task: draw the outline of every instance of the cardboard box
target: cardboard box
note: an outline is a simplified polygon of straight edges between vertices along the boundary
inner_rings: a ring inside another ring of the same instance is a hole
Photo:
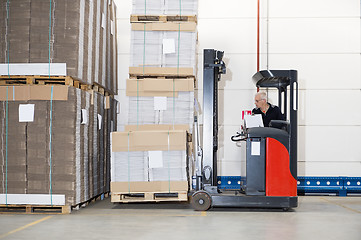
[[[51,98],[51,90],[52,86],[46,85],[23,85],[21,86],[0,86],[0,101],[17,101],[40,100],[50,100],[57,101],[59,100],[64,101],[68,100],[68,86],[53,86],[53,95]]]
[[[163,76],[194,76],[193,69],[194,68],[187,68],[167,67],[129,67],[129,75],[134,75]]]
[[[110,99],[110,109],[104,110],[104,96],[94,92],[94,105],[90,104],[90,94],[82,90],[66,86],[54,86],[54,90],[66,90],[66,100],[52,102],[52,160],[50,165],[50,151],[49,147],[50,131],[50,102],[47,94],[48,89],[41,86],[24,86],[28,93],[32,87],[42,89],[41,94],[43,100],[8,101],[8,189],[14,191],[10,193],[33,194],[48,194],[50,187],[50,166],[52,171],[52,185],[53,193],[66,194],[66,205],[76,205],[104,192],[110,188],[110,166],[109,162],[110,152],[110,147],[105,144],[104,138],[110,139],[110,127],[104,128],[111,125],[115,131],[116,120],[115,99]],[[33,122],[20,123],[18,113],[20,104],[30,104],[35,104]],[[6,191],[1,187],[6,185],[2,181],[6,174],[5,167],[6,162],[0,158],[0,194]],[[88,111],[87,123],[81,124],[81,114],[83,108]],[[6,115],[2,114],[0,118],[0,128],[5,129]],[[5,144],[5,131],[0,131],[0,146]],[[0,112],[5,112],[6,105],[3,100],[0,105]],[[103,115],[102,127],[99,128],[98,114]],[[108,151],[108,164],[105,163],[105,151]],[[5,149],[0,149],[0,155],[5,155]]]
[[[163,130],[167,131],[172,130],[184,130],[188,132],[189,130],[189,126],[187,125],[175,125],[157,124],[148,124],[144,125],[126,125],[125,128],[125,132],[134,131],[154,131]]]
[[[178,79],[161,79],[148,78],[144,79],[128,79],[126,87],[126,96],[158,96],[173,97],[177,97],[179,91],[194,91],[194,78]]]
[[[187,132],[183,130],[173,130],[169,131],[165,130],[161,130],[155,131],[141,131],[119,132],[115,132],[111,133],[112,141],[112,152],[142,151],[163,151],[186,150],[187,136]]]
[[[186,22],[182,23],[172,22],[153,22],[149,23],[131,23],[131,30],[136,31],[178,31],[195,32],[197,27],[197,23],[195,22]]]
[[[24,1],[18,0],[11,2],[9,10],[9,26],[6,26],[6,20],[7,12],[6,3],[2,1],[0,9],[1,23],[0,34],[1,38],[0,45],[0,63],[6,63],[7,55],[10,54],[10,63],[49,63],[49,56],[53,62],[67,64],[66,71],[66,75],[74,77],[90,84],[97,83],[103,86],[111,92],[117,94],[117,76],[116,63],[117,59],[116,18],[116,7],[113,0],[109,1],[82,1],[78,0],[70,1],[56,1],[56,4],[52,4],[52,10],[51,40],[49,44],[49,12],[50,4],[49,2],[30,0]],[[8,53],[6,43],[12,43]],[[27,75],[41,75],[30,71]]]
[[[125,123],[128,125],[138,125],[138,126],[151,124],[156,125],[188,125],[189,132],[192,132],[194,119],[194,92],[190,91],[191,92],[178,92],[178,97],[159,97],[162,99],[157,99],[154,97],[137,97],[135,96],[127,97],[127,110],[128,108],[127,118]],[[156,110],[161,107],[163,110]],[[158,100],[161,100],[161,104],[159,104]]]
[[[188,182],[186,181],[158,181],[154,182],[111,182],[111,192],[116,194],[119,193],[127,193],[129,192],[134,193],[155,192],[169,192],[169,189],[171,192],[180,191],[188,191]]]

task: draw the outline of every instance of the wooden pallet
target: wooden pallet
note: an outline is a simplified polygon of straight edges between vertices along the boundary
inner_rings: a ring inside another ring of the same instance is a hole
[[[44,205],[22,204],[1,204],[0,207],[0,214],[70,214],[72,210],[77,210],[83,207],[85,207],[94,202],[102,200],[108,197],[109,197],[109,192],[107,193],[103,193],[96,196],[84,202],[77,204],[73,206],[67,205],[62,206],[60,205]]]
[[[131,75],[129,78],[129,80],[134,80],[134,81],[139,79],[140,80],[144,80],[148,79],[155,80],[184,80],[193,81],[193,84],[194,88],[197,88],[197,79],[193,76],[154,76],[136,75]]]
[[[178,191],[174,192],[142,192],[120,193],[112,193],[111,197],[111,201],[114,202],[124,203],[137,202],[158,202],[179,201],[188,201],[188,198],[187,191]]]
[[[12,75],[10,76],[0,76],[0,85],[20,85],[27,84],[31,85],[36,84],[40,85],[53,84],[65,85],[76,86],[80,86],[80,84],[84,84],[84,83],[69,76],[53,76],[49,76],[23,75]]]
[[[176,78],[195,77],[193,72],[193,68],[185,68],[179,67],[181,68],[171,67],[129,67],[129,76],[132,77],[140,78],[141,77],[145,78],[150,77],[159,77]]]
[[[69,76],[49,76],[38,76],[32,75],[14,76],[16,75],[6,76],[2,75],[0,78],[0,86],[28,85],[65,85],[72,86],[84,90],[92,90],[100,93],[105,96],[112,96],[115,94],[108,91],[102,86],[96,83],[92,84],[89,84]]]
[[[67,206],[67,205],[62,206],[52,205],[54,206],[48,205],[38,205],[18,204],[14,205],[14,204],[10,205],[6,205],[2,204],[1,206],[0,204],[0,214],[15,214],[13,213],[20,214],[67,214],[71,213],[71,206]]]
[[[131,15],[130,18],[130,22],[133,23],[138,23],[157,22],[197,22],[197,16],[195,15],[149,15]]]
[[[192,79],[190,80],[195,80],[195,77],[193,76],[185,76],[187,77],[181,76],[157,76],[149,75],[151,76],[139,75],[132,75],[128,78],[132,80],[141,79],[161,79],[159,80],[166,79],[183,79],[187,80]]]

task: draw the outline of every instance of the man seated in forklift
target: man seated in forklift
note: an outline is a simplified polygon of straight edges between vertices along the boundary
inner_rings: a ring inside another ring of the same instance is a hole
[[[261,114],[262,116],[264,127],[269,127],[270,125],[271,120],[285,120],[284,116],[281,112],[279,107],[271,104],[267,102],[267,96],[266,92],[257,92],[255,96],[255,102],[256,108],[252,109],[252,114]]]

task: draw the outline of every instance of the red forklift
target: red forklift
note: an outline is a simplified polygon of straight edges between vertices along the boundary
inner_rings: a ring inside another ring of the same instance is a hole
[[[203,87],[203,147],[198,147],[196,164],[200,167],[196,170],[195,185],[191,200],[191,204],[194,209],[200,211],[205,211],[212,207],[279,208],[285,211],[298,206],[297,187],[297,123],[298,93],[297,70],[262,70],[253,75],[253,80],[256,86],[262,88],[276,88],[278,92],[278,106],[287,120],[272,120],[269,127],[261,127],[247,128],[242,132],[232,137],[232,141],[246,141],[246,172],[245,181],[241,182],[239,189],[232,191],[219,189],[217,185],[217,161],[218,139],[218,83],[221,79],[221,75],[226,73],[226,67],[223,58],[224,52],[213,49],[204,49]]]

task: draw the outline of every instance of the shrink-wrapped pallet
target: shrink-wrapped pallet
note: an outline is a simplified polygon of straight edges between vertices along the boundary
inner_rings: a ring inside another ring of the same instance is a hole
[[[0,118],[0,180],[0,204],[14,204],[21,199],[24,204],[37,205],[64,205],[73,206],[86,201],[109,190],[110,178],[109,174],[110,156],[106,157],[105,152],[110,152],[110,146],[105,146],[104,141],[110,142],[110,129],[103,126],[116,125],[112,109],[105,109],[104,96],[94,92],[92,93],[71,87],[65,86],[53,86],[25,85],[0,87],[0,109],[1,113]],[[103,118],[108,112],[112,112],[109,118]],[[110,106],[114,107],[114,102],[110,101]]]
[[[28,0],[0,0],[0,75],[64,75],[71,76],[89,84],[97,83],[112,93],[117,93],[117,51],[116,28],[116,7],[113,1],[104,0],[94,1],[76,0],[72,1],[54,0],[50,1]],[[32,64],[31,71],[24,68],[21,64]],[[48,66],[48,64],[63,63],[60,67],[54,65]]]

